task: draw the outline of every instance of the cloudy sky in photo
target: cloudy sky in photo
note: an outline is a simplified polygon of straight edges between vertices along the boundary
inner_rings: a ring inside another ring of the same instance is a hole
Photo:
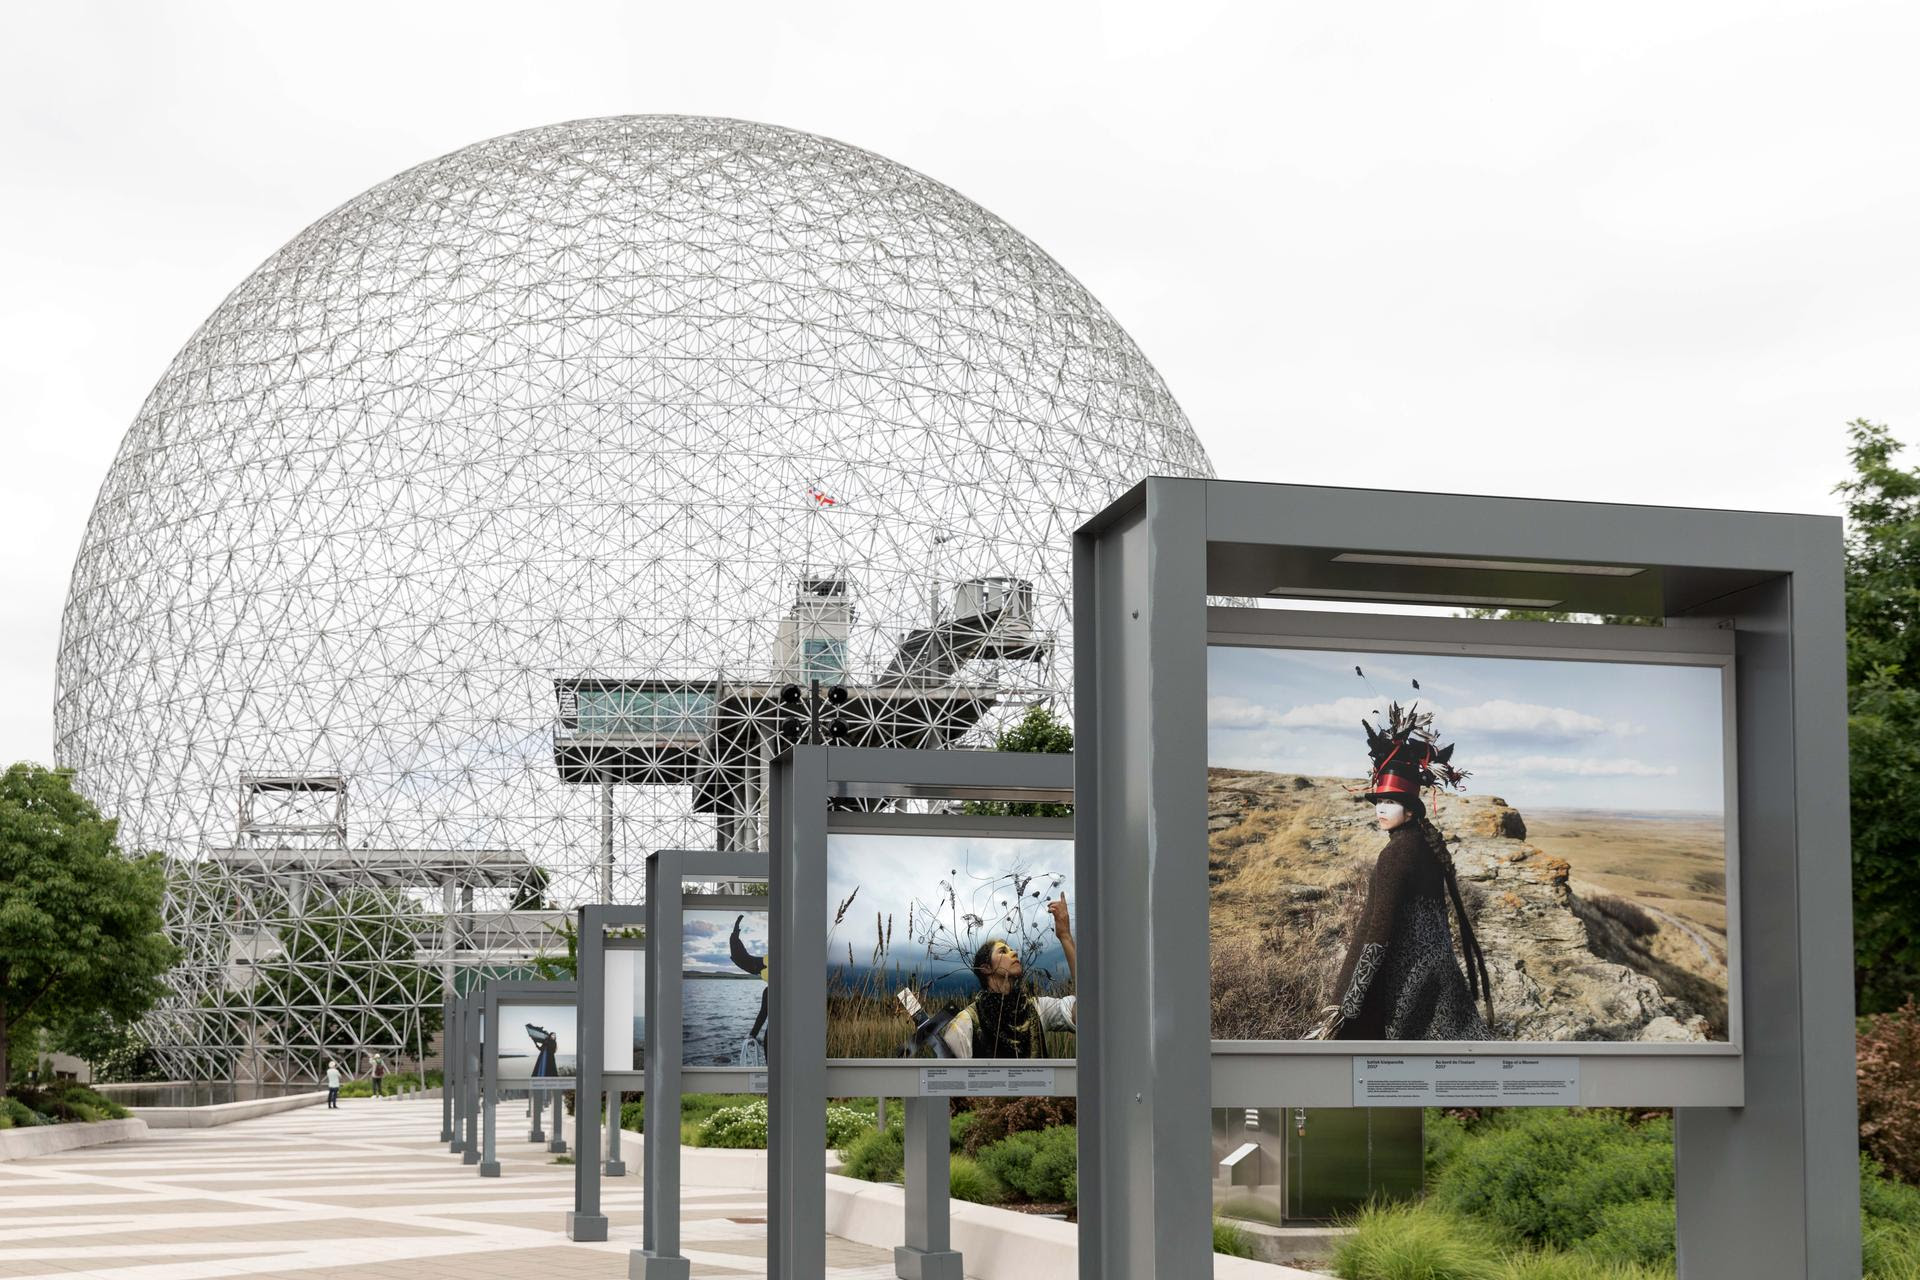
[[[1035,966],[1049,968],[1063,981],[1067,971],[1044,903],[1066,894],[1071,912],[1077,911],[1072,891],[1072,840],[842,834],[829,837],[828,878],[829,963],[845,967],[850,944],[856,968],[872,962],[876,927],[884,931],[889,916],[894,924],[889,965],[926,965],[925,977],[937,978],[968,969],[973,949],[989,938],[1002,938],[1018,948],[1022,935],[1042,942]],[[930,961],[924,931],[928,908],[933,907],[941,932]],[[850,896],[852,900],[838,928],[831,924],[835,912]],[[907,937],[910,906],[920,942]],[[1015,893],[1016,879],[1026,882],[1024,896]],[[942,883],[953,888],[951,903]]]
[[[766,911],[703,911],[687,910],[683,917],[683,971],[741,973],[731,960],[729,940],[736,917],[741,917],[741,941],[752,954],[762,956],[770,955],[768,915]]]
[[[1120,0],[926,7],[893,3],[674,5],[562,0],[538,8],[492,0],[267,5],[207,0],[77,1],[0,10],[0,280],[0,440],[0,760],[49,758],[60,612],[86,520],[124,432],[169,362],[231,289],[309,223],[396,173],[487,138],[566,119],[634,112],[712,113],[780,124],[848,141],[932,176],[996,213],[1055,257],[1114,314],[1165,378],[1223,476],[1254,480],[1833,513],[1846,466],[1843,422],[1864,415],[1920,439],[1920,239],[1912,230],[1920,195],[1920,7],[1894,0],[1702,0],[1686,3],[1305,6]]]
[[[531,1074],[532,1061],[537,1051],[526,1029],[527,1024],[534,1024],[554,1033],[557,1039],[556,1064],[570,1066],[578,1060],[577,1013],[573,1005],[545,1004],[501,1004],[498,1010],[501,1035],[499,1073],[505,1079],[525,1079]]]
[[[1364,780],[1369,766],[1363,718],[1382,728],[1390,700],[1433,711],[1441,742],[1457,744],[1452,763],[1470,772],[1466,792],[1501,797],[1520,810],[1558,808],[1721,813],[1724,799],[1720,670],[1713,667],[1301,650],[1216,646],[1209,650],[1208,765]]]

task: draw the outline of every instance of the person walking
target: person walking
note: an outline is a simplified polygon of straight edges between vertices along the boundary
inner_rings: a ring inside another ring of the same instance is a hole
[[[336,1062],[329,1059],[327,1065],[326,1081],[328,1090],[326,1104],[329,1109],[337,1109],[337,1104],[341,1082],[340,1072]]]
[[[384,1097],[383,1085],[386,1069],[382,1056],[377,1053],[372,1056],[371,1074],[374,1098]]]

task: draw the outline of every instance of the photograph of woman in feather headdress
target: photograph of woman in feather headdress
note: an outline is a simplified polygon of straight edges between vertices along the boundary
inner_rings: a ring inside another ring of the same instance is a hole
[[[1374,802],[1376,823],[1388,839],[1373,866],[1364,901],[1334,987],[1339,1002],[1325,1008],[1309,1039],[1402,1040],[1477,1040],[1490,1038],[1494,1015],[1487,969],[1444,836],[1433,822],[1420,793],[1462,789],[1467,773],[1452,764],[1454,745],[1440,745],[1431,713],[1393,703],[1381,729],[1362,719],[1372,766],[1366,799]],[[1459,954],[1449,922],[1449,907],[1458,929]]]

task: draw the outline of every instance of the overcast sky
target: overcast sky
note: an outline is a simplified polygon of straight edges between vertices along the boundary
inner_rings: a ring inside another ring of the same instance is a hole
[[[266,256],[328,210],[396,172],[486,137],[572,118],[634,111],[726,114],[814,131],[877,151],[951,185],[1020,228],[1076,274],[1131,332],[1182,403],[1222,475],[1236,478],[1825,512],[1845,471],[1843,422],[1864,415],[1920,437],[1920,238],[1912,232],[1920,183],[1920,7],[1899,4],[1787,3],[1417,6],[975,4],[968,6],[335,3],[320,4],[12,4],[0,18],[0,191],[5,465],[0,467],[0,760],[49,757],[58,612],[92,499],[141,400],[197,325]]]
[[[1454,765],[1470,772],[1466,792],[1501,797],[1525,814],[1543,808],[1585,808],[1635,812],[1672,811],[1720,814],[1724,807],[1721,676],[1717,667],[1215,647],[1209,650],[1209,765],[1364,780],[1369,765],[1362,719],[1382,729],[1390,700],[1432,712],[1443,743],[1455,744]]]

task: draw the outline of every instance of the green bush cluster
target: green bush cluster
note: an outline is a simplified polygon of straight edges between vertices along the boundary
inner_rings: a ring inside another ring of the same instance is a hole
[[[722,1108],[711,1113],[700,1125],[696,1145],[701,1147],[743,1149],[763,1149],[767,1147],[768,1112],[765,1100],[755,1099],[743,1105]]]
[[[1017,1132],[1002,1140],[979,1149],[974,1157],[982,1167],[1023,1198],[1040,1203],[1075,1202],[1077,1197],[1077,1128],[1063,1125],[1035,1132]]]
[[[111,1119],[126,1119],[131,1113],[118,1103],[84,1086],[67,1081],[36,1089],[18,1089],[0,1102],[0,1129],[59,1123],[90,1123]]]
[[[1425,1204],[1367,1209],[1352,1221],[1356,1232],[1341,1245],[1334,1258],[1335,1273],[1350,1280],[1650,1280],[1673,1275],[1675,1247],[1671,1122],[1664,1117],[1605,1111],[1526,1109],[1472,1116],[1429,1114],[1427,1149],[1430,1196]],[[1872,1280],[1920,1278],[1920,1190],[1886,1179],[1877,1164],[1863,1157],[1860,1174],[1865,1276]]]
[[[1482,1123],[1470,1141],[1461,1143],[1438,1170],[1430,1191],[1434,1204],[1478,1220],[1514,1244],[1570,1249],[1599,1231],[1604,1209],[1639,1201],[1671,1201],[1673,1193],[1672,1121],[1662,1118],[1636,1124],[1621,1112],[1512,1109]],[[1665,1257],[1673,1254],[1670,1236]]]
[[[440,1087],[443,1082],[442,1072],[436,1070],[426,1072],[424,1077],[418,1073],[388,1074],[382,1077],[381,1096],[395,1096],[409,1089]],[[372,1079],[368,1077],[343,1080],[339,1096],[343,1098],[371,1098],[374,1092]]]
[[[901,1181],[904,1169],[904,1144],[902,1127],[891,1123],[885,1131],[869,1128],[840,1151],[843,1175],[878,1183]]]
[[[957,1151],[950,1154],[949,1191],[951,1198],[974,1203],[995,1205],[1007,1200],[1007,1190],[1000,1180],[971,1158]]]

